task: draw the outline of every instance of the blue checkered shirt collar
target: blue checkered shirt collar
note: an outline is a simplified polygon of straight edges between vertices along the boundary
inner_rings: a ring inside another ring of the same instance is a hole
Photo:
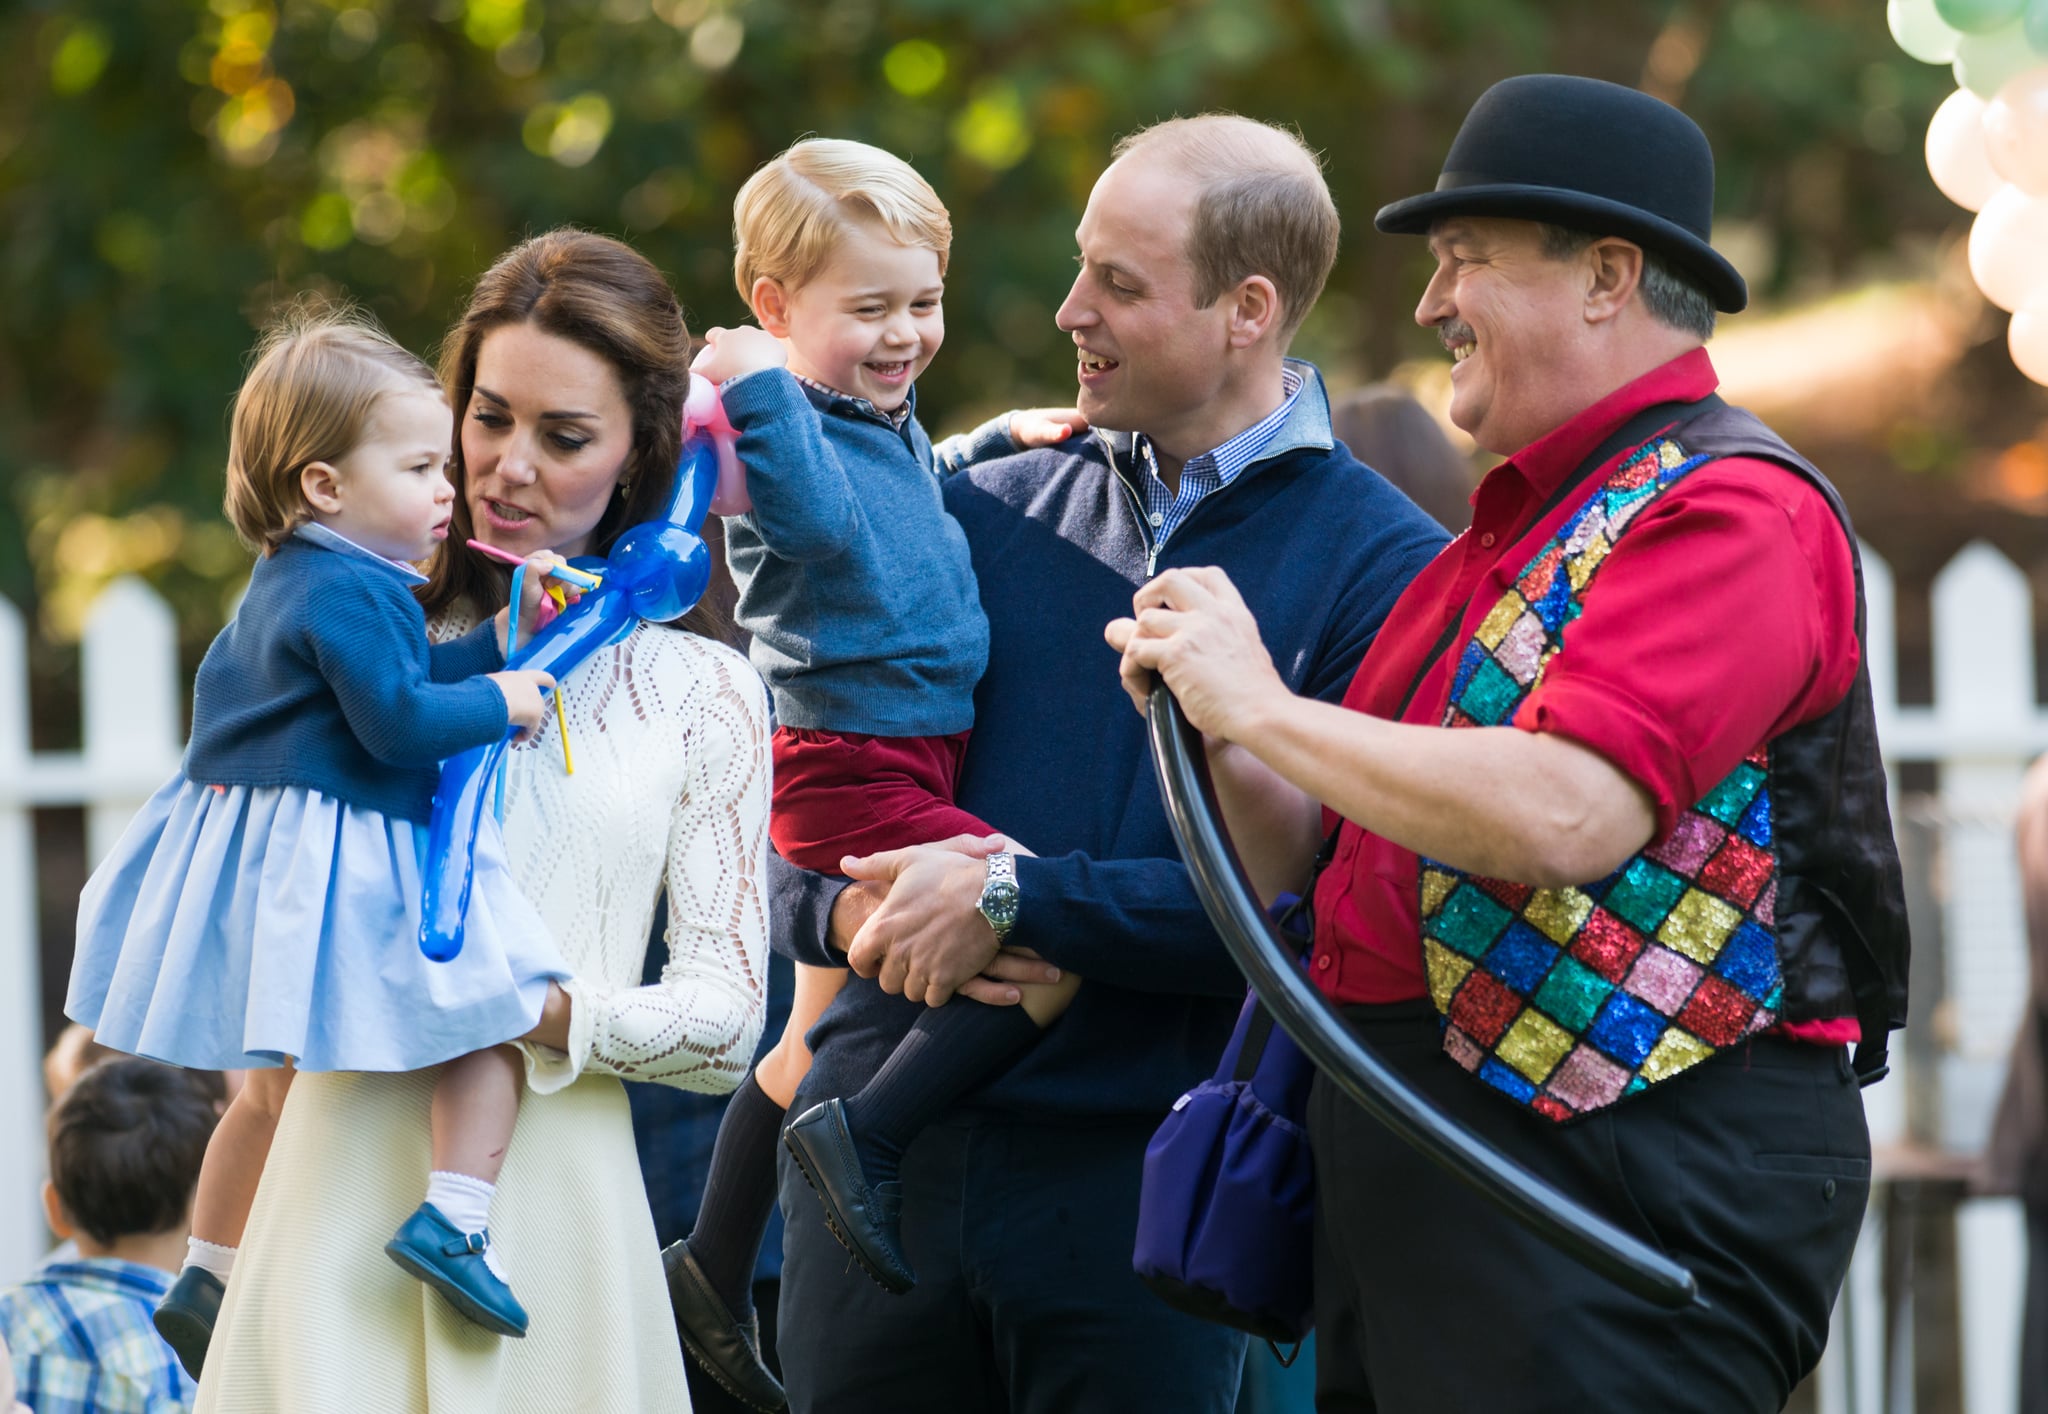
[[[867,399],[846,393],[821,382],[792,371],[792,375],[802,385],[830,399],[850,404],[857,410],[867,415],[885,421],[897,431],[901,431],[913,415],[915,390],[910,390],[903,404],[892,412],[885,412]]]
[[[1210,450],[1183,463],[1177,491],[1170,490],[1158,474],[1157,454],[1150,438],[1140,431],[1131,438],[1131,462],[1146,503],[1145,512],[1154,546],[1164,543],[1205,497],[1233,483],[1245,469],[1266,458],[1313,439],[1281,438],[1282,430],[1288,428],[1314,372],[1313,366],[1296,359],[1283,363],[1283,401],[1271,413]],[[1317,397],[1327,445],[1327,403],[1320,393],[1320,377],[1316,377]]]

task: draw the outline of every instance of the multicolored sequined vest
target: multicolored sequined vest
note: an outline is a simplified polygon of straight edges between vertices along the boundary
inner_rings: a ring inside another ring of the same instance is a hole
[[[1685,813],[1668,837],[1595,884],[1545,889],[1479,877],[1426,858],[1421,867],[1421,920],[1427,979],[1433,1000],[1445,1019],[1445,1049],[1457,1062],[1511,1099],[1555,1121],[1582,1116],[1679,1073],[1776,1022],[1783,992],[1774,915],[1778,878],[1767,756],[1759,749]],[[1628,455],[1541,549],[1467,642],[1456,665],[1443,726],[1504,725],[1541,680],[1610,550],[1644,509],[1712,456],[1691,452],[1667,435]]]

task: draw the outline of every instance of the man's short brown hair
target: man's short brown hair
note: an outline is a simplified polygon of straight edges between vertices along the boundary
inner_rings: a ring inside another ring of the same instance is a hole
[[[1340,226],[1337,210],[1322,175],[1320,160],[1294,131],[1229,113],[1212,113],[1165,121],[1122,138],[1113,149],[1116,160],[1137,152],[1155,154],[1177,163],[1199,186],[1186,252],[1195,273],[1195,304],[1206,307],[1249,275],[1263,275],[1272,281],[1281,302],[1280,335],[1285,346],[1321,293],[1337,254]]]

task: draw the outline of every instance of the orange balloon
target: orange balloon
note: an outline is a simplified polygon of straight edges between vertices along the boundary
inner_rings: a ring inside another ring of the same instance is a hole
[[[2002,178],[2035,195],[2048,194],[2048,63],[2025,71],[2006,82],[1984,110],[1982,121],[1986,150],[1991,166]]]
[[[2014,362],[2025,376],[2039,384],[2048,385],[2048,301],[2035,300],[2015,312],[2009,325],[2008,342]]]
[[[1942,193],[1965,210],[1978,211],[2003,182],[1990,163],[1983,123],[1984,101],[1967,89],[1958,89],[1940,105],[1927,128],[1926,159],[1930,173]]]
[[[1987,299],[2002,309],[2012,312],[2048,291],[2048,198],[2038,198],[2007,184],[1992,195],[1973,222],[1968,242],[1968,263],[1973,278]]]

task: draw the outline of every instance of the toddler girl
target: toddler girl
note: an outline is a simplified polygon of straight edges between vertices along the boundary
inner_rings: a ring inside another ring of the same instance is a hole
[[[188,1262],[156,1313],[157,1326],[196,1378],[294,1069],[408,1071],[445,1062],[432,1102],[432,1166],[425,1201],[400,1227],[386,1251],[481,1326],[522,1336],[528,1322],[489,1249],[487,1211],[517,1113],[522,1061],[508,1043],[536,1025],[552,979],[567,977],[541,919],[515,886],[494,830],[481,833],[463,951],[449,963],[428,962],[418,946],[422,853],[441,759],[540,724],[548,675],[502,669],[506,615],[451,643],[430,648],[412,586],[426,581],[409,563],[432,556],[450,527],[452,415],[433,372],[365,320],[298,312],[266,336],[234,404],[225,505],[236,531],[260,555],[239,611],[210,647],[196,677],[191,741],[180,772],[151,799],[83,890],[66,1013],[117,1049],[196,1069],[253,1068],[209,1143],[194,1204]],[[543,574],[524,578],[537,602]]]

